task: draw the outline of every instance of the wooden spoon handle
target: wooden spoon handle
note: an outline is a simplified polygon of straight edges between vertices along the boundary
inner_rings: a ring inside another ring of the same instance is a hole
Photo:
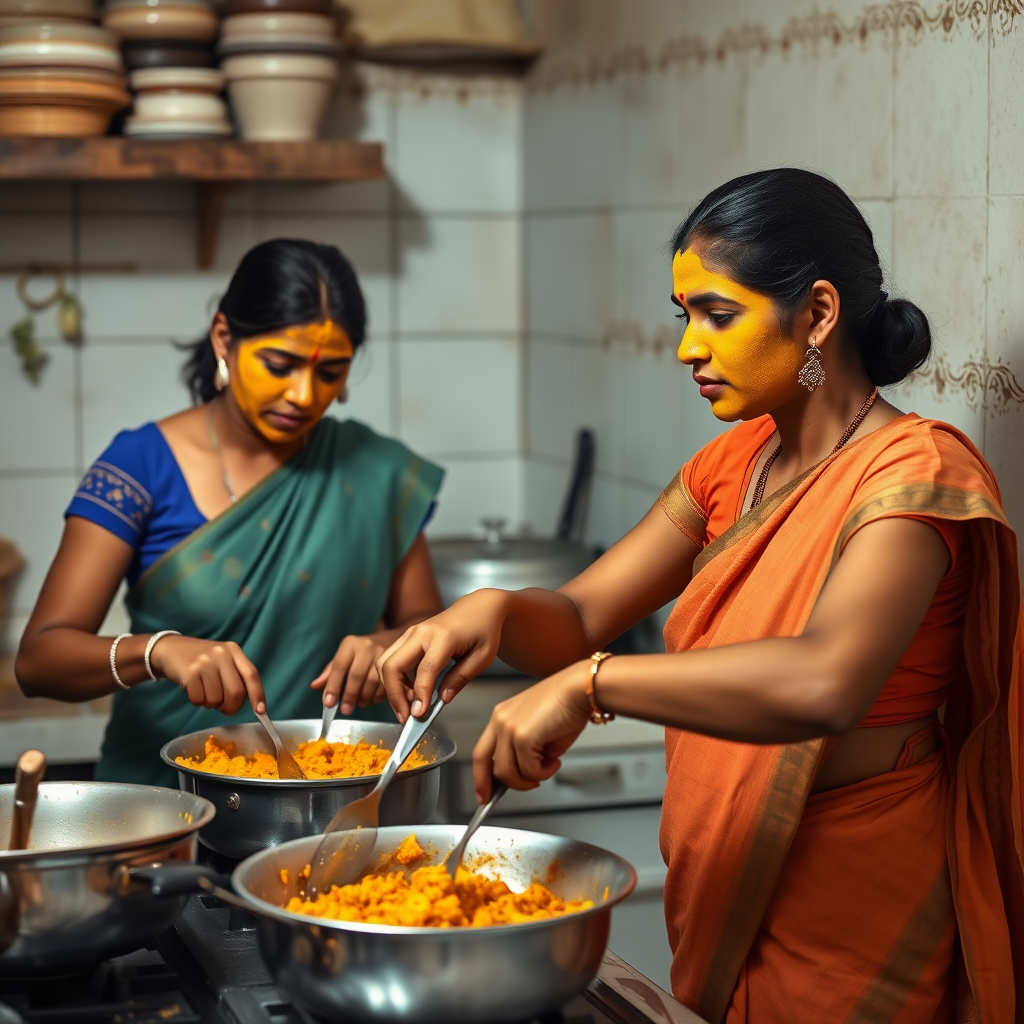
[[[45,773],[46,763],[45,755],[40,750],[30,749],[21,754],[16,764],[14,801],[9,844],[10,850],[26,849],[29,844],[32,822],[38,794],[38,789]]]

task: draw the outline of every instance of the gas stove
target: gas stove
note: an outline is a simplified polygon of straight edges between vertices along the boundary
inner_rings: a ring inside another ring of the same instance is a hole
[[[0,1024],[20,1020],[27,1024],[323,1024],[276,987],[261,958],[253,916],[229,907],[212,895],[191,896],[177,924],[162,935],[153,947],[112,959],[86,974],[70,977],[25,980],[0,977],[0,1001],[19,1015],[6,1018],[0,1009]],[[583,995],[527,1024],[702,1024],[701,1020],[614,955],[607,952],[601,972]]]

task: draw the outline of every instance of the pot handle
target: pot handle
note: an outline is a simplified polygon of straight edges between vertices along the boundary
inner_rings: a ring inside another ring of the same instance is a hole
[[[151,894],[157,898],[170,898],[202,892],[211,892],[204,883],[214,886],[228,884],[226,877],[205,866],[182,862],[170,862],[129,869],[126,872],[127,880],[138,882],[149,887]]]

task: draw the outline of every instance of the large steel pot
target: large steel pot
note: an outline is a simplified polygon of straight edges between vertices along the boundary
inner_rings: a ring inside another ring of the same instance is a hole
[[[369,793],[380,777],[376,775],[345,779],[317,780],[247,779],[210,774],[185,767],[175,761],[176,756],[202,757],[206,740],[211,735],[236,745],[238,753],[249,756],[256,751],[275,753],[272,745],[258,722],[205,729],[182,736],[164,745],[161,758],[179,773],[180,788],[212,801],[218,815],[200,831],[200,842],[214,851],[237,861],[282,842],[321,833],[339,808]],[[432,759],[430,765],[398,772],[385,793],[380,806],[380,822],[385,825],[420,825],[435,811],[439,793],[441,765],[455,755],[456,747],[452,740],[428,731],[419,751]],[[393,749],[402,729],[398,724],[349,721],[335,721],[327,737],[331,741],[380,743]],[[300,743],[318,738],[321,724],[319,719],[275,722],[285,745],[294,751]]]
[[[544,1014],[582,992],[598,971],[607,945],[612,907],[633,892],[637,874],[627,862],[608,851],[574,840],[522,830],[483,826],[470,841],[466,856],[471,867],[474,856],[488,858],[477,870],[502,878],[514,889],[525,889],[533,879],[543,879],[556,894],[569,899],[592,898],[593,909],[548,920],[484,928],[418,928],[349,923],[292,914],[282,908],[298,890],[298,875],[310,861],[321,837],[315,836],[272,847],[239,864],[230,881],[236,896],[221,894],[255,914],[261,953],[275,981],[303,1006],[326,1021],[416,1024],[520,1021]],[[420,842],[439,863],[461,838],[464,825],[428,825],[414,829]],[[384,854],[394,851],[411,830],[406,825],[380,829],[376,850]],[[169,891],[181,891],[172,876]],[[290,883],[282,882],[282,869],[287,870]]]
[[[440,593],[446,607],[461,597],[483,588],[517,590],[534,587],[555,590],[577,576],[594,561],[594,551],[582,543],[560,539],[509,537],[502,532],[506,521],[500,519],[484,519],[481,538],[464,537],[431,540],[429,546]],[[481,675],[500,675],[519,674],[496,658]]]
[[[184,899],[156,900],[147,886],[132,881],[130,870],[139,866],[196,860],[196,833],[213,819],[215,809],[207,800],[172,789],[120,783],[88,782],[51,782],[40,785],[28,851],[0,851],[0,892],[12,893],[16,909],[8,917],[14,940],[0,956],[0,974],[67,973],[140,947],[172,924],[184,908]],[[0,786],[0,835],[8,835],[13,805],[14,785]]]

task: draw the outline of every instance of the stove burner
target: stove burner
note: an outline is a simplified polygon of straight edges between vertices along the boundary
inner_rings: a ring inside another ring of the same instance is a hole
[[[16,1012],[26,1024],[121,1024],[204,1024],[182,991],[178,975],[170,969],[157,951],[139,950],[134,953],[107,961],[92,971],[77,975],[57,978],[0,978],[0,1002]]]
[[[94,970],[70,977],[21,979],[0,977],[0,1024],[20,1024],[5,1014],[4,1003],[15,1011],[23,1024],[328,1024],[296,1004],[275,985],[260,956],[253,915],[233,909],[215,897],[204,895],[190,898],[177,924],[158,938],[155,949],[145,949],[106,961]],[[640,1012],[602,981],[597,979],[586,993],[559,1009],[522,1024],[650,1024],[655,1018]]]

